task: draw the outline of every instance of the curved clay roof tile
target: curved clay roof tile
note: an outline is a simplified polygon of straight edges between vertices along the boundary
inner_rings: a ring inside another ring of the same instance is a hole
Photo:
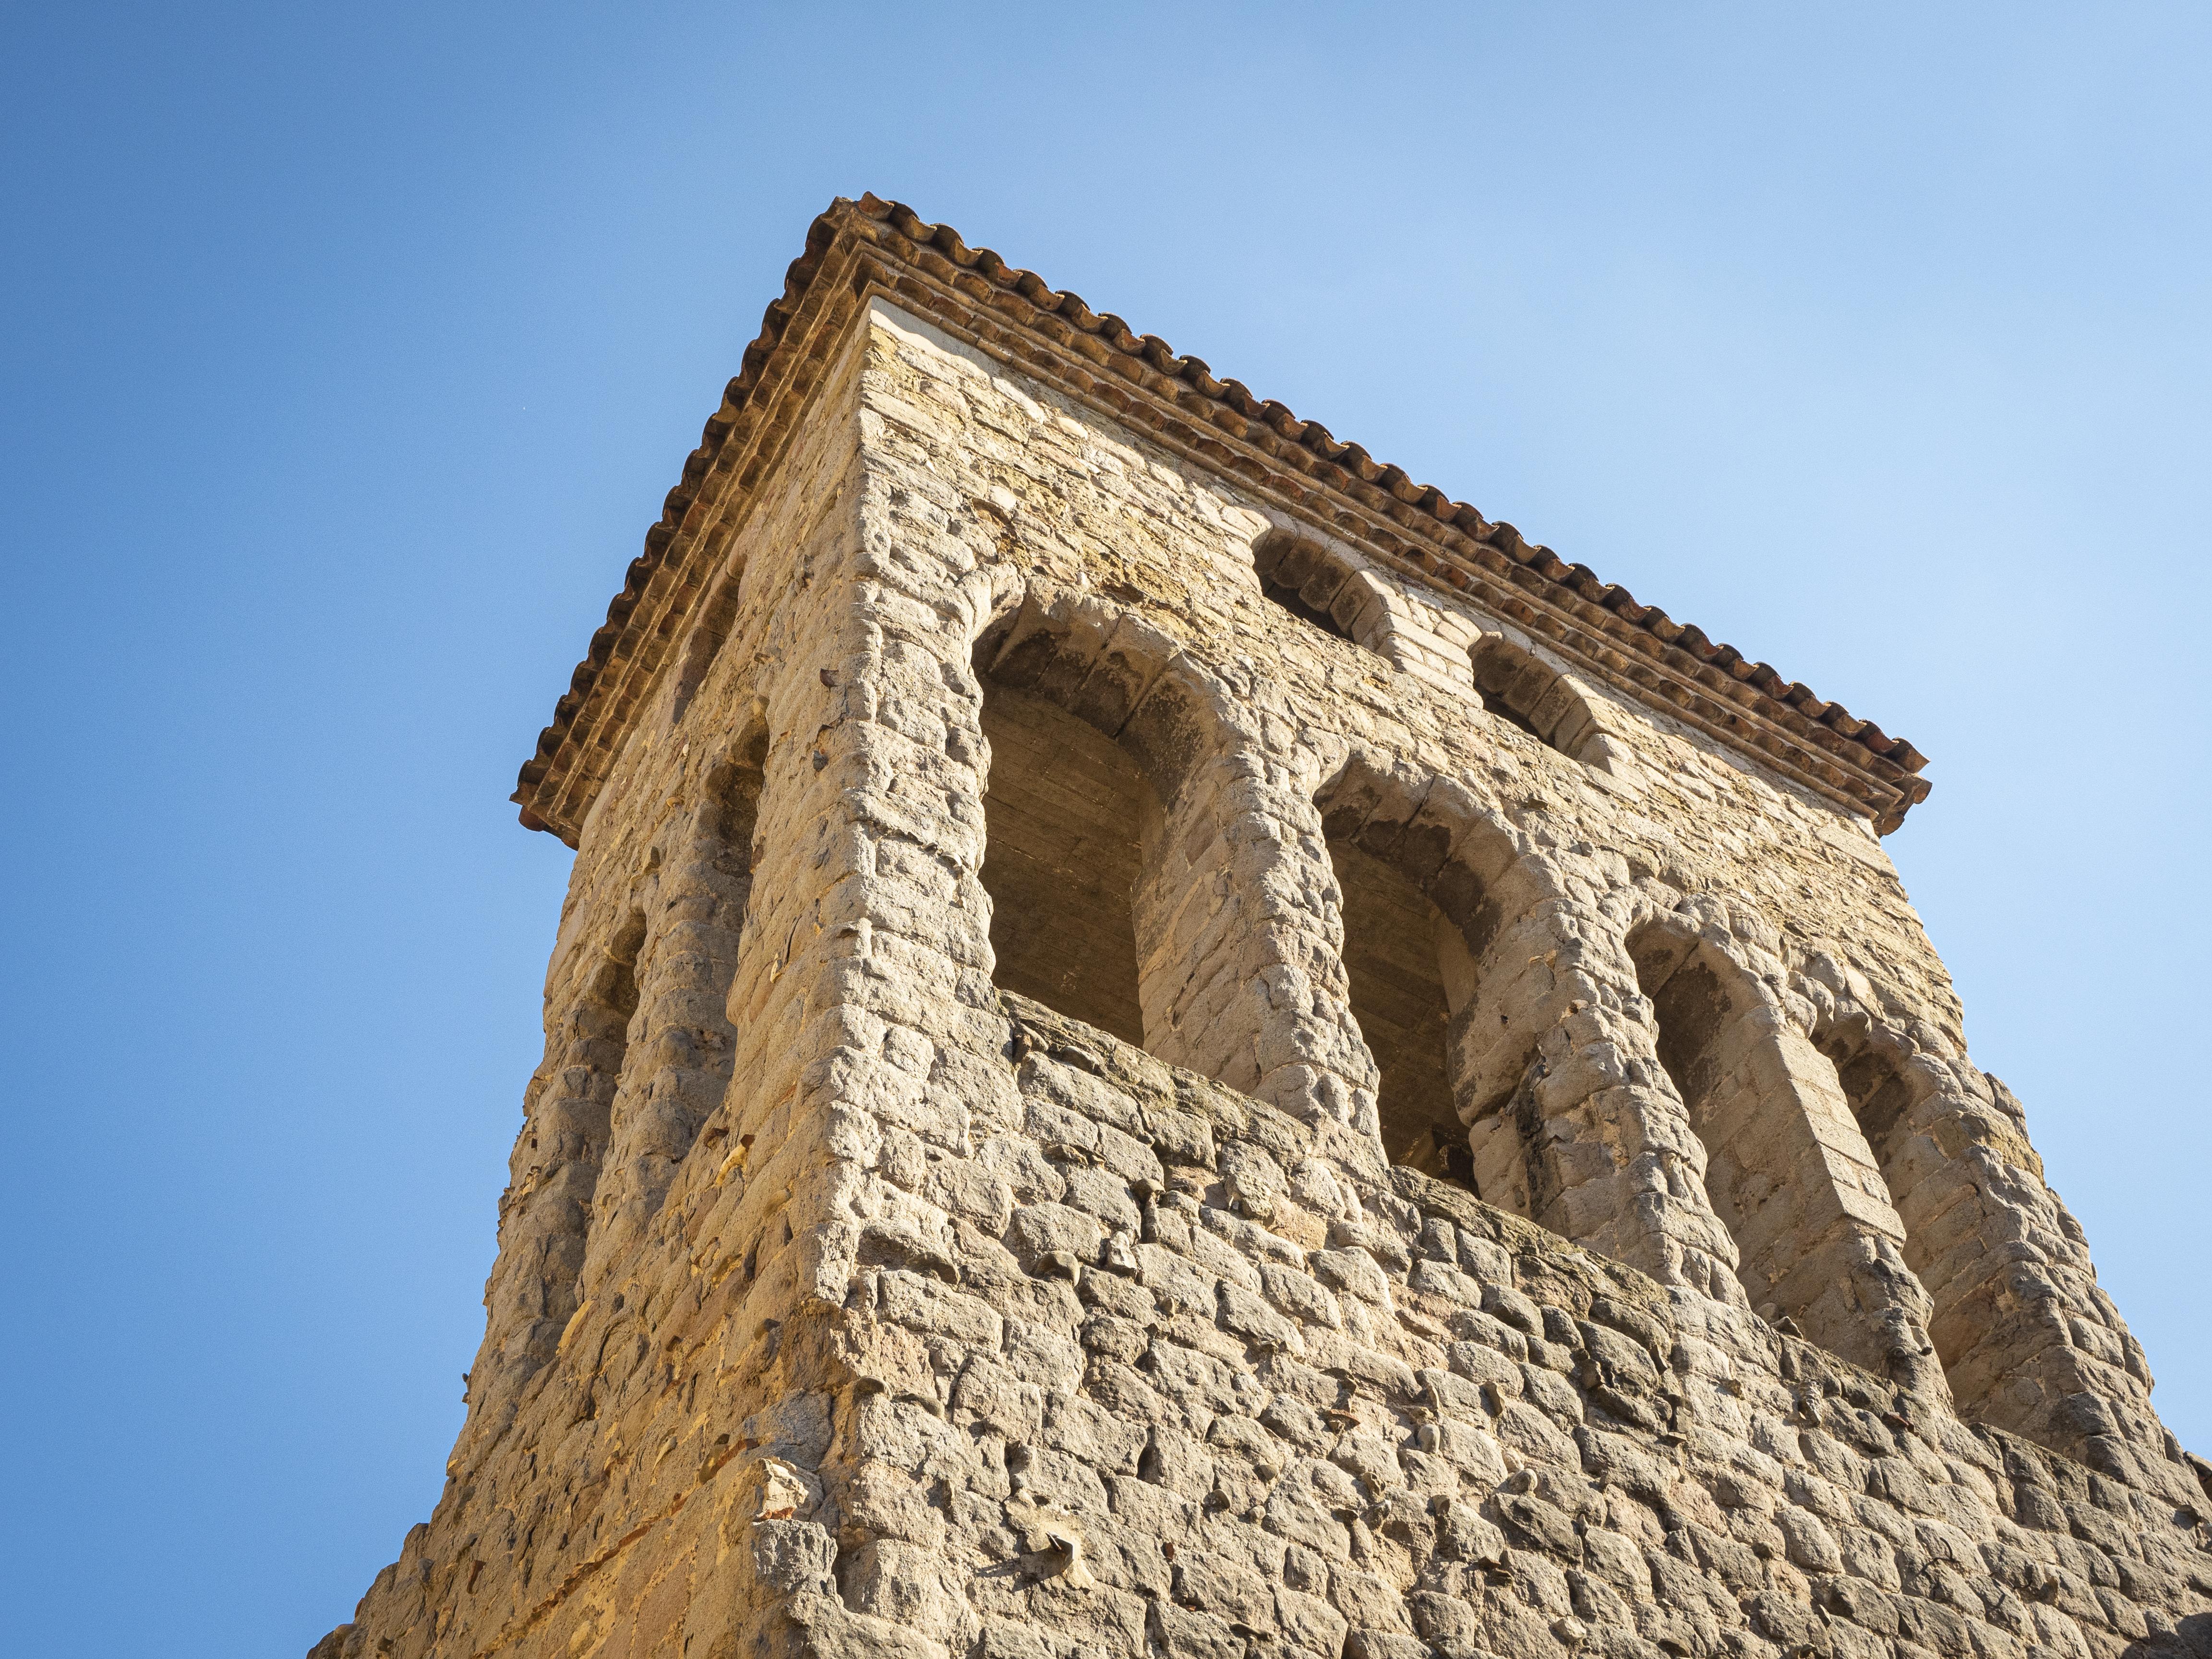
[[[1010,266],[991,249],[970,250],[953,228],[925,221],[908,206],[866,194],[856,202],[840,199],[809,225],[803,252],[787,267],[781,295],[765,308],[762,331],[741,354],[740,366],[663,507],[592,647],[525,769],[519,799],[547,775],[628,619],[665,556],[704,479],[742,416],[840,234],[851,234],[974,295],[1016,294],[1076,331],[1072,337],[1049,337],[1141,384],[1140,361],[1187,382],[1203,398],[1222,404],[1367,483],[1381,483],[1394,498],[1422,508],[1546,578],[1595,599],[1649,635],[1657,647],[1681,650],[1693,659],[1732,671],[1744,659],[1732,647],[1714,645],[1695,625],[1676,623],[1659,607],[1639,605],[1624,588],[1603,584],[1585,566],[1566,566],[1547,548],[1529,544],[1510,523],[1486,521],[1476,509],[1376,462],[1357,444],[1339,443],[1322,423],[1303,419],[1279,401],[1257,399],[1241,382],[1216,380],[1202,359],[1177,357],[1158,337],[1135,335],[1118,316],[1096,313],[1073,290],[1054,290],[1034,271]],[[1911,773],[1927,763],[1918,750],[1782,677],[1768,665],[1755,664],[1736,678],[1773,688],[1777,700]],[[1469,570],[1417,550],[1409,555],[1462,587],[1470,583]],[[1904,791],[1907,805],[1925,797],[1929,785],[1917,779]],[[525,801],[523,817],[534,827],[553,828]],[[1893,829],[1902,808],[1890,812],[1883,827]],[[1235,434],[1232,422],[1209,420]]]

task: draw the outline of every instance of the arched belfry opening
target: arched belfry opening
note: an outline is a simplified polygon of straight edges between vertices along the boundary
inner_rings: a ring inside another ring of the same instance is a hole
[[[684,644],[679,659],[671,706],[672,719],[680,722],[715,664],[734,624],[743,572],[742,567],[735,566],[724,571],[712,588]]]
[[[642,910],[625,908],[610,934],[592,949],[580,975],[580,996],[567,1022],[568,1042],[559,1068],[551,1073],[552,1098],[532,1108],[517,1158],[541,1185],[557,1186],[568,1199],[544,1244],[542,1345],[547,1350],[580,1302],[597,1190],[622,1110],[639,1090],[640,959],[649,930]]]
[[[1917,1096],[1893,1051],[1872,1038],[1872,1023],[1863,1015],[1819,1033],[1820,1051],[1835,1065],[1839,1086],[1905,1229],[1902,1252],[1905,1261],[1942,1310],[1955,1266],[1942,1261],[1943,1247],[1963,1243],[1968,1220],[1979,1218],[1972,1182],[1939,1181],[1923,1183],[1923,1178],[1945,1168],[1932,1142],[1912,1145],[1923,1132],[1911,1121]],[[1968,1346],[1956,1322],[1939,1316],[1930,1322],[1929,1336],[1947,1371],[1961,1359]]]
[[[758,822],[769,743],[765,727],[756,724],[708,766],[694,840],[663,877],[664,918],[655,947],[654,988],[659,997],[653,1123],[639,1139],[641,1189],[655,1206],[708,1116],[720,1106],[734,1065],[738,1024],[730,1006],[753,893]]]
[[[629,908],[605,945],[596,953],[583,980],[583,994],[571,1019],[575,1042],[563,1079],[581,1085],[569,1097],[581,1109],[574,1119],[548,1119],[556,1135],[573,1134],[595,1170],[607,1144],[609,1122],[615,1097],[627,1079],[635,1020],[640,1006],[638,962],[648,930],[643,913]]]
[[[1341,950],[1350,1010],[1377,1070],[1377,1130],[1388,1160],[1480,1191],[1468,1125],[1502,1103],[1480,1097],[1496,1090],[1486,1071],[1497,1059],[1497,1036],[1479,1010],[1480,965],[1500,921],[1472,863],[1471,805],[1436,780],[1386,771],[1357,758],[1318,793],[1325,844],[1340,895]]]
[[[1327,846],[1342,896],[1343,951],[1352,1010],[1379,1073],[1376,1113],[1387,1160],[1472,1188],[1474,1182],[1466,1132],[1455,1103],[1450,1046],[1452,1016],[1470,996],[1474,965],[1461,933],[1403,870],[1344,838],[1331,838]]]
[[[1652,1006],[1657,1057],[1706,1153],[1705,1186],[1712,1208],[1738,1248],[1740,1279],[1754,1308],[1779,1316],[1796,1316],[1801,1299],[1784,1288],[1802,1238],[1787,1138],[1775,1133],[1748,1053],[1757,1034],[1750,997],[1730,963],[1719,969],[1692,933],[1662,923],[1649,923],[1632,933],[1627,941],[1641,992]]]
[[[1869,1045],[1853,1053],[1849,1042],[1832,1038],[1824,1048],[1838,1067],[1838,1078],[1854,1115],[1887,1177],[1901,1164],[1905,1118],[1913,1103],[1913,1094],[1891,1056]],[[1891,1182],[1893,1197],[1899,1194],[1898,1184]]]
[[[997,984],[1134,1044],[1144,1043],[1133,908],[1146,816],[1158,817],[1159,807],[1136,761],[1104,732],[1038,692],[1006,684],[984,673],[981,728],[992,750],[985,799],[987,849],[979,877],[993,903],[990,932]]]
[[[639,886],[643,937],[634,952],[630,993],[635,1010],[622,1086],[611,1113],[605,1158],[591,1199],[596,1235],[590,1255],[593,1275],[639,1235],[659,1211],[704,1127],[721,1106],[734,1070],[740,1018],[730,1007],[753,890],[754,853],[768,749],[767,730],[757,723],[704,763],[695,812],[672,820],[653,845],[654,857]]]
[[[989,933],[995,983],[1108,1033],[1229,1081],[1219,1059],[1181,1040],[1208,1022],[1188,1010],[1206,941],[1188,933],[1212,912],[1183,902],[1222,856],[1206,812],[1187,823],[1174,818],[1185,780],[1218,746],[1202,703],[1168,666],[1175,647],[1134,613],[1113,609],[1085,594],[1033,594],[983,629],[971,657],[981,693],[980,723],[990,751],[984,787],[985,849],[978,878],[991,902]]]
[[[1835,1067],[1792,1022],[1764,981],[1684,920],[1660,917],[1632,931],[1626,941],[1642,993],[1651,1002],[1656,1054],[1706,1154],[1705,1183],[1712,1210],[1735,1243],[1739,1279],[1753,1308],[1832,1351],[1905,1380],[1921,1374],[1927,1299],[1901,1251],[1906,1237],[1862,1124],[1893,1103],[1879,1087],[1856,1118]]]

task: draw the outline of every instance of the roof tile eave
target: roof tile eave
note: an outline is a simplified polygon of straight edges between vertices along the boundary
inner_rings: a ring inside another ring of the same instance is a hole
[[[1897,806],[1877,813],[1884,834],[1929,793],[1921,751],[1798,684],[1601,578],[1432,485],[1424,485],[1276,401],[1257,399],[1241,382],[1217,378],[1201,358],[1178,355],[1156,336],[1135,334],[1116,314],[1094,312],[1073,290],[1060,290],[987,248],[970,249],[953,228],[924,221],[909,206],[870,195],[837,199],[809,225],[805,251],[787,268],[782,292],[765,310],[761,332],[749,345],[635,559],[519,779],[514,796],[524,823],[573,839],[575,828],[550,816],[543,787],[558,770],[578,720],[588,711],[607,664],[622,660],[615,647],[715,470],[840,234],[848,231],[985,308],[1176,407],[1416,534],[1422,521],[1501,555],[1509,582],[1607,639],[1620,623],[1635,631],[1637,652],[1662,667],[1671,652],[1688,660],[1675,673],[1686,681],[1716,677],[1705,694],[1731,706],[1735,725],[1747,693],[1760,719],[1811,757],[1849,762]],[[1182,441],[1244,471],[1246,459],[1206,431],[1185,431]],[[1464,589],[1470,573],[1441,561],[1437,574]],[[1763,755],[1768,745],[1745,731],[1737,739]],[[1575,612],[1602,611],[1602,625]],[[1201,399],[1215,414],[1187,406]]]

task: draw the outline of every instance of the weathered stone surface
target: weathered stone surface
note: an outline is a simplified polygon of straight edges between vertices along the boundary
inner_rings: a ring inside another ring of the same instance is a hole
[[[647,588],[605,663],[664,663],[538,774],[579,844],[462,1431],[441,1503],[318,1656],[900,1655],[907,1659],[1629,1655],[2212,1654],[2212,1492],[2151,1410],[2149,1375],[2027,1140],[2019,1102],[1967,1059],[1955,996],[1851,792],[1880,769],[1820,789],[1767,746],[1748,684],[1733,727],[1638,688],[1646,631],[1580,661],[1560,641],[1607,638],[1604,612],[1538,626],[1549,586],[1462,587],[1407,552],[1425,507],[1353,453],[1279,443],[1085,331],[1014,318],[1009,286],[848,216],[810,266],[775,352],[749,369],[745,461],[686,482],[689,580]]]

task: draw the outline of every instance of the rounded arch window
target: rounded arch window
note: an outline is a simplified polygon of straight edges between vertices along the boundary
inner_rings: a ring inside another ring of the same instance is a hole
[[[1571,758],[1587,761],[1601,734],[1589,697],[1573,680],[1528,649],[1500,635],[1488,634],[1481,637],[1468,651],[1474,684],[1486,710]]]

